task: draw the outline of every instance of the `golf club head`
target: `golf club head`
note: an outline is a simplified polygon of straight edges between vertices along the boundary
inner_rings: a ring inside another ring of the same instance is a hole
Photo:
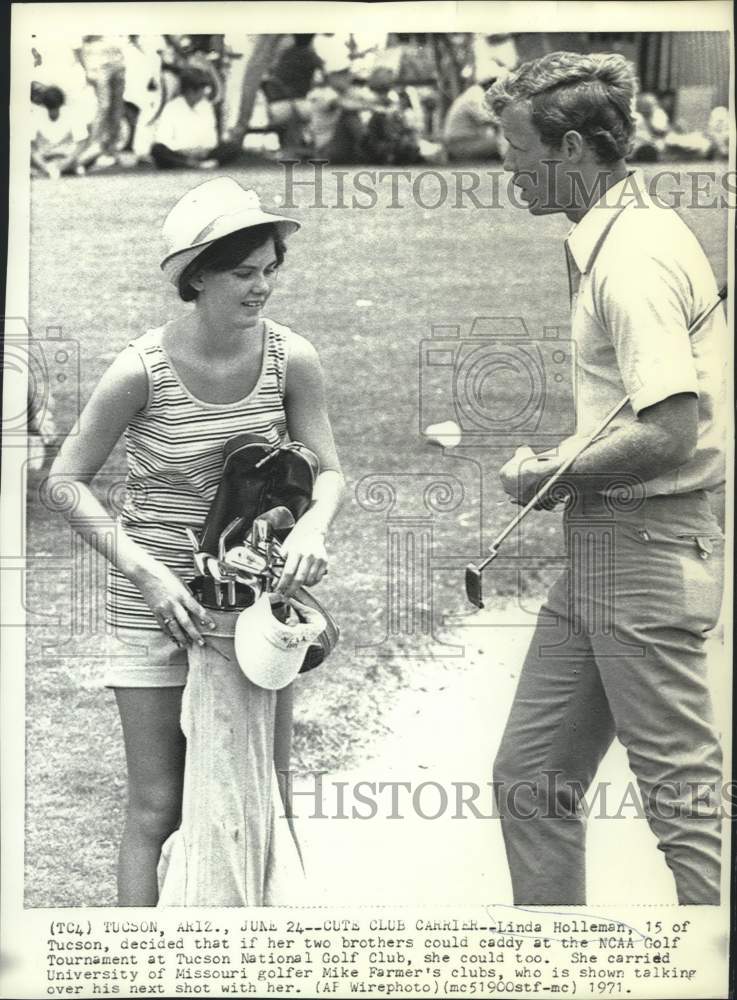
[[[291,511],[286,506],[277,506],[259,515],[257,519],[268,521],[274,529],[292,528],[295,524],[295,519]]]
[[[235,578],[235,570],[227,566],[221,561],[212,556],[207,556],[205,565],[207,570],[207,575],[211,576],[215,581],[222,584],[226,583],[230,580]]]
[[[258,519],[268,523],[272,526],[273,537],[280,541],[284,540],[296,523],[295,519],[291,511],[284,506],[277,506],[259,515]]]
[[[267,567],[267,563],[265,557],[261,554],[255,551],[249,545],[239,545],[228,550],[225,555],[224,562],[238,571],[243,571],[256,574],[262,573]]]
[[[197,573],[201,576],[205,576],[209,575],[209,571],[207,567],[207,554],[200,551],[195,551],[193,554],[194,562]]]
[[[484,605],[482,597],[482,572],[478,567],[473,564],[468,564],[465,571],[465,587],[467,598],[471,604],[479,609],[483,609]]]
[[[225,553],[225,549],[227,541],[230,536],[243,522],[243,517],[238,517],[234,519],[224,528],[219,537],[218,550],[218,560],[223,561]]]

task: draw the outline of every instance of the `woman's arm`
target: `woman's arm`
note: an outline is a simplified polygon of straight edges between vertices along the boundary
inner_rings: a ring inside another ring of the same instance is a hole
[[[325,536],[342,500],[345,485],[336,450],[327,410],[323,374],[316,351],[310,343],[296,334],[291,334],[288,346],[288,361],[285,394],[285,407],[290,438],[299,441],[316,453],[320,463],[320,471],[314,486],[312,504],[289,535],[282,548],[285,559],[285,566],[276,589],[287,594],[294,593],[300,586],[318,583],[327,570],[327,554],[325,548]]]
[[[49,487],[54,493],[66,486],[76,502],[64,510],[65,517],[79,534],[110,561],[139,588],[144,599],[161,623],[170,618],[172,623],[168,630],[180,645],[189,641],[200,641],[201,637],[189,618],[191,612],[204,623],[209,617],[174,574],[152,557],[126,534],[91,492],[89,486],[134,415],[147,404],[148,382],[141,360],[132,348],[127,348],[115,360],[98,383],[74,428],[63,444],[50,470]],[[107,546],[110,538],[114,540],[111,549]]]

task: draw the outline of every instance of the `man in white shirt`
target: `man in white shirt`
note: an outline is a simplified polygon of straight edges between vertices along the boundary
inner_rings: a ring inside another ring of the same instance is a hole
[[[183,69],[180,75],[180,95],[171,100],[164,108],[156,126],[156,139],[151,148],[151,155],[157,167],[161,169],[183,168],[211,169],[236,157],[239,150],[229,143],[219,143],[214,107],[206,95],[210,81],[204,72],[194,67]]]
[[[722,587],[723,538],[709,500],[724,484],[726,324],[720,308],[691,335],[688,331],[716,300],[718,286],[697,239],[674,211],[653,203],[625,161],[634,128],[631,109],[637,85],[630,65],[621,56],[554,53],[526,65],[491,88],[487,97],[509,144],[504,164],[531,215],[564,212],[574,226],[566,241],[576,362],[577,435],[543,457],[522,450],[500,470],[504,489],[523,504],[626,393],[628,408],[572,465],[572,499],[564,514],[570,563],[542,607],[495,764],[495,784],[516,904],[579,905],[585,903],[585,830],[578,806],[615,734],[625,746],[651,828],[672,872],[680,904],[718,904],[720,896],[721,753],[714,725],[705,662],[705,638],[719,617]]]

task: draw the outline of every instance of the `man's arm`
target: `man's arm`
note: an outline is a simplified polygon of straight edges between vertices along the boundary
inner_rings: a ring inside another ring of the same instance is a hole
[[[582,476],[613,476],[625,474],[647,481],[672,471],[689,460],[696,450],[698,423],[698,401],[694,394],[682,393],[670,397],[641,411],[637,417],[589,446],[574,462],[570,469],[571,474]],[[503,488],[512,498],[523,504],[528,502],[546,479],[552,476],[580,443],[580,439],[572,438],[553,451],[532,457],[528,451],[515,455],[500,471]]]
[[[646,482],[676,469],[692,458],[697,444],[698,424],[698,377],[688,329],[692,304],[688,276],[661,259],[639,252],[635,244],[629,259],[608,259],[601,278],[594,282],[592,299],[596,317],[611,338],[624,394],[628,394],[634,417],[591,445],[575,462],[570,472],[581,475],[614,476],[625,473]],[[562,442],[556,451],[541,460],[518,454],[501,472],[505,489],[518,499],[529,500],[544,479],[553,474],[581,441],[573,439]],[[518,488],[509,489],[514,480]]]
[[[618,428],[609,435],[594,443],[574,462],[571,471],[580,474],[602,474],[627,472],[644,480],[652,479],[672,471],[693,457],[697,443],[698,421],[698,399],[693,393],[680,393],[643,409],[633,421]]]

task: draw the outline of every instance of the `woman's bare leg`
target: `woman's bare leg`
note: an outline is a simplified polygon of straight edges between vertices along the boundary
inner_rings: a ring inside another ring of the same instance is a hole
[[[128,807],[119,856],[118,881],[118,906],[155,906],[158,900],[157,867],[163,843],[180,823],[186,741],[180,727],[182,687],[161,688],[116,688],[115,693],[123,729],[128,773]]]

